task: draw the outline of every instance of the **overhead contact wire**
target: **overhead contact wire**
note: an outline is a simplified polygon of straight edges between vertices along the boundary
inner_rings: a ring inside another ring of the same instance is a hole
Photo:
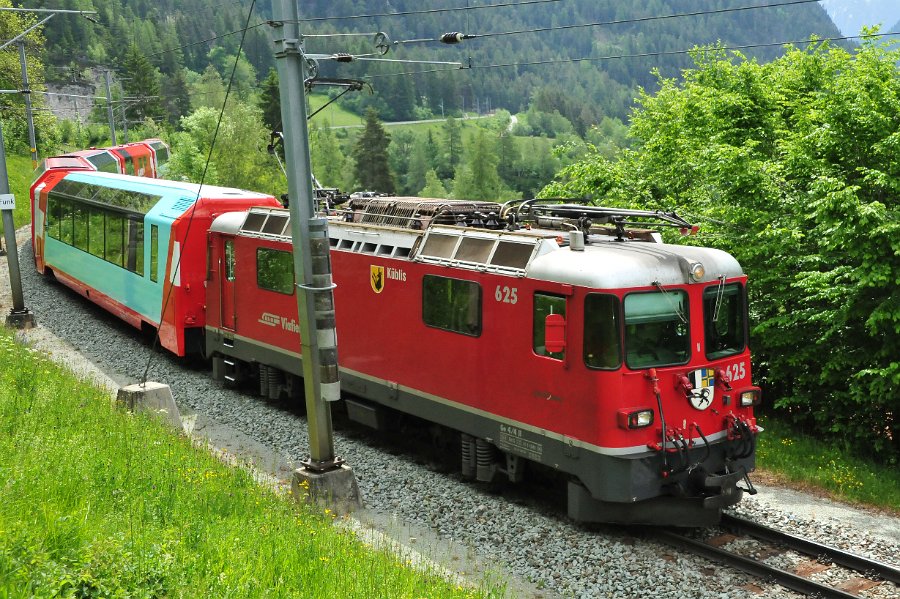
[[[820,0],[787,0],[789,1],[760,5],[750,5],[738,7],[650,16],[616,20],[553,26],[498,32],[466,34],[466,39],[473,39],[544,32],[568,30],[582,28],[639,23],[676,18],[714,15],[753,10],[816,3]],[[442,40],[431,38],[419,38],[417,39],[395,41],[395,44],[430,42],[438,42]]]
[[[679,55],[684,55],[705,49],[730,51],[756,48],[775,47],[790,45],[811,44],[819,44],[824,42],[843,41],[898,36],[900,32],[879,33],[875,34],[865,34],[853,36],[840,36],[800,40],[730,46],[697,45],[690,49],[629,54],[609,55],[598,57],[583,57],[563,59],[552,59],[524,62],[499,63],[484,65],[468,65],[453,69],[432,69],[381,74],[367,76],[368,79],[373,79],[396,76],[423,74],[469,70],[483,70],[497,68],[501,68],[584,62],[597,62],[621,59]]]
[[[314,22],[338,20],[345,20],[367,18],[418,15],[465,11],[484,9],[488,9],[560,2],[561,0],[523,0],[518,2],[510,2],[473,6],[443,8],[385,13],[379,13],[339,16],[333,17],[314,17],[301,19],[294,21],[281,21],[285,23],[296,23],[300,24]]]

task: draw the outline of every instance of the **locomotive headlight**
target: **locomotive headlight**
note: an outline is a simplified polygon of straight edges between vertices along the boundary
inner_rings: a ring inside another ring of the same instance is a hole
[[[654,414],[653,410],[645,409],[636,410],[632,409],[620,410],[617,415],[618,425],[624,429],[637,429],[647,427],[654,423]]]
[[[691,266],[690,273],[690,277],[693,282],[698,282],[702,281],[705,274],[705,269],[703,265],[699,263],[695,263]]]
[[[761,392],[758,388],[741,392],[739,398],[740,396],[740,405],[743,407],[747,407],[760,404]]]

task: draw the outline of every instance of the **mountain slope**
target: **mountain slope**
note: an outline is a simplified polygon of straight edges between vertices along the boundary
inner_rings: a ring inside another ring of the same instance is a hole
[[[454,46],[431,42],[394,44],[386,59],[457,61],[470,68],[360,61],[348,64],[321,61],[321,75],[359,78],[371,76],[376,95],[357,94],[346,103],[358,111],[373,104],[385,119],[404,120],[429,113],[439,116],[469,110],[505,109],[523,111],[538,96],[544,111],[558,110],[581,130],[605,116],[626,117],[637,87],[655,88],[654,67],[668,77],[693,64],[686,51],[698,44],[722,43],[731,46],[771,44],[742,50],[763,61],[779,55],[781,42],[839,35],[821,5],[814,3],[729,12],[723,10],[753,4],[747,0],[645,0],[639,3],[589,0],[561,0],[504,6],[499,0],[435,0],[424,4],[419,0],[305,0],[301,3],[302,19],[319,18],[302,24],[304,34],[384,31],[395,43],[421,38],[436,39],[446,32],[457,31],[478,36]],[[212,61],[224,76],[240,42],[240,34],[222,35],[243,29],[250,0],[63,0],[64,8],[97,9],[99,25],[74,16],[58,16],[46,30],[47,44],[45,60],[48,64],[122,68],[129,44],[136,43],[165,77],[172,79],[184,68],[200,74]],[[243,50],[260,79],[274,63],[270,26],[261,23],[272,16],[271,0],[258,1]],[[360,37],[306,38],[307,52],[373,53],[371,35]],[[59,7],[60,0],[23,0],[18,5]],[[707,13],[673,18],[679,13]],[[436,71],[410,75],[410,71]]]

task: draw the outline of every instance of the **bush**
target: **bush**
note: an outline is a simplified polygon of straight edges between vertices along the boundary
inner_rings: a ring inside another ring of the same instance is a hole
[[[657,95],[642,94],[629,131],[639,149],[622,151],[612,160],[597,154],[562,171],[558,181],[541,192],[548,197],[592,195],[604,203],[678,210],[690,218],[714,223],[716,238],[708,243],[734,253],[750,277],[752,337],[757,376],[775,410],[806,429],[889,463],[900,458],[897,397],[900,390],[900,225],[897,218],[900,193],[900,130],[900,75],[896,68],[900,52],[870,39],[853,53],[821,43],[803,50],[789,49],[784,56],[764,66],[713,47],[694,52],[695,68],[684,73],[684,81],[662,80]]]

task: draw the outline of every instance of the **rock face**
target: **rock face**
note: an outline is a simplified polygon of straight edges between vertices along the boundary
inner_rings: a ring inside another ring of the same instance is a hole
[[[863,26],[881,25],[881,32],[888,32],[900,25],[900,4],[895,0],[822,0],[821,3],[833,21],[844,35],[850,36],[859,34]]]
[[[103,102],[102,98],[98,100],[96,96],[105,96],[105,90],[96,89],[92,84],[65,84],[47,83],[48,94],[43,96],[43,101],[57,118],[78,121],[85,123],[90,121],[90,116],[95,102]],[[64,95],[50,95],[52,94],[66,94]]]

